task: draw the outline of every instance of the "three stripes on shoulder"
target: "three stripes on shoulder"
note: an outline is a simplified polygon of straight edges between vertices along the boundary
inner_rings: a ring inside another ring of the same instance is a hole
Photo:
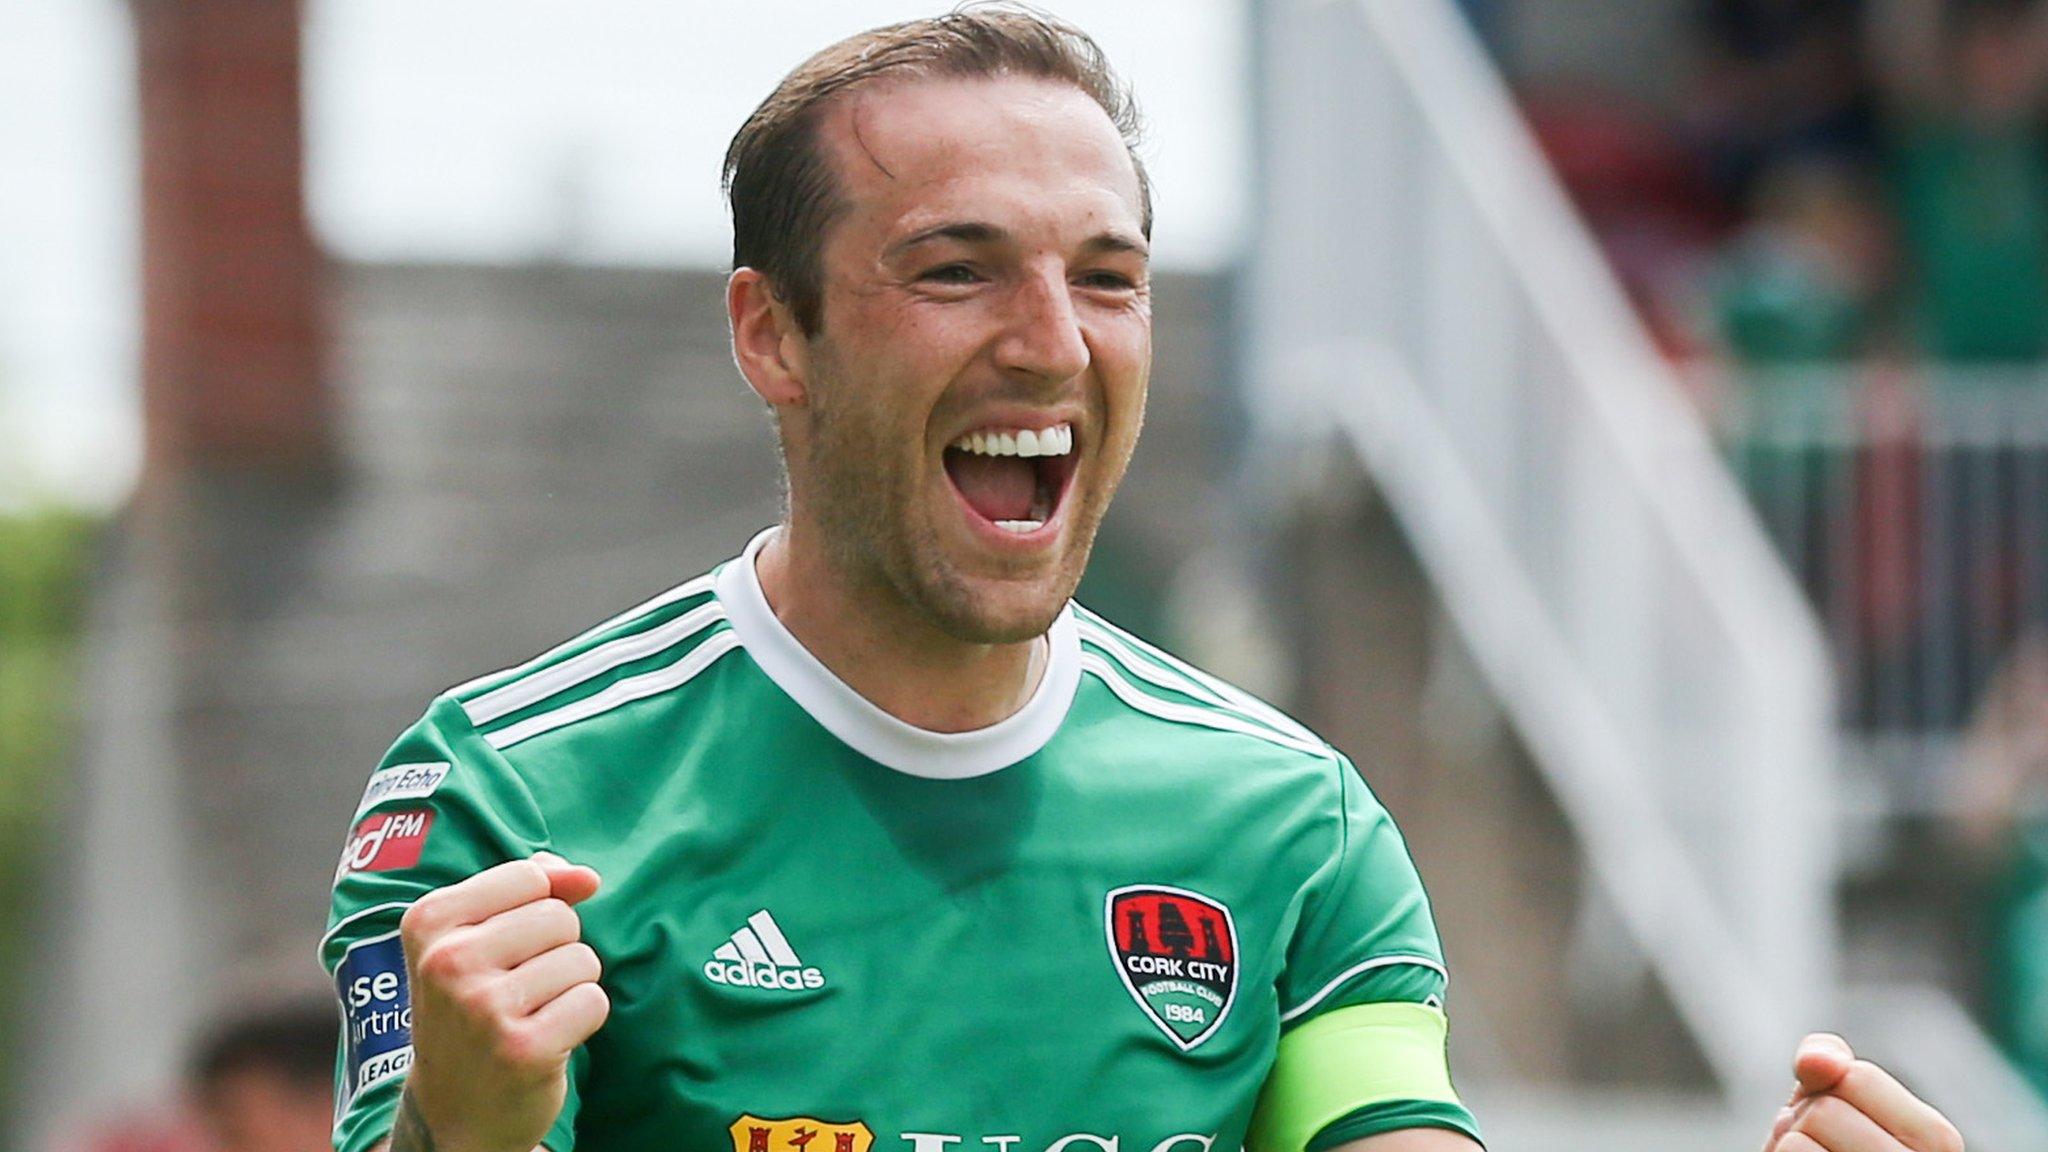
[[[648,601],[515,668],[471,681],[450,691],[488,744],[499,750],[630,703],[679,688],[740,643],[729,627],[721,604],[711,595],[713,577],[708,573]],[[687,647],[695,637],[711,632],[673,662],[611,682],[600,690],[493,729],[500,721],[590,683],[627,665]],[[653,627],[590,645],[596,637],[640,622],[671,606],[703,595],[705,601]]]
[[[1161,719],[1247,735],[1316,757],[1331,756],[1330,747],[1306,727],[1250,694],[1191,665],[1114,626],[1077,604],[1075,610],[1083,645],[1082,666],[1129,707]],[[1175,694],[1179,700],[1161,696],[1158,689]],[[1139,687],[1134,680],[1149,686],[1151,690]]]

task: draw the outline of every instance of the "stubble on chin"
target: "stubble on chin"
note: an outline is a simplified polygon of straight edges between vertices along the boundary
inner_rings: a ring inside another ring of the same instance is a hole
[[[963,642],[981,644],[1013,644],[1033,640],[1047,632],[1072,593],[1071,582],[1061,578],[1059,586],[1028,604],[999,615],[979,591],[937,563],[930,563],[920,574],[919,587],[912,594],[923,616],[944,634]]]
[[[1080,558],[1063,558],[1054,575],[1023,588],[1010,581],[984,582],[962,573],[949,560],[933,526],[908,514],[908,507],[900,506],[905,514],[857,536],[828,531],[828,538],[835,538],[835,561],[843,576],[903,605],[912,615],[953,640],[973,644],[1012,644],[1032,640],[1046,633],[1065,606],[1080,578]]]
[[[1045,575],[1028,583],[1029,593],[1018,585],[1023,582],[990,581],[1004,585],[991,596],[989,587],[965,576],[948,566],[936,539],[907,540],[897,591],[944,634],[961,641],[984,644],[1012,644],[1035,639],[1046,634],[1075,593],[1083,574],[1105,508],[1078,506],[1070,510],[1073,520],[1067,531],[1068,547]],[[1079,499],[1079,492],[1069,492],[1069,499]]]

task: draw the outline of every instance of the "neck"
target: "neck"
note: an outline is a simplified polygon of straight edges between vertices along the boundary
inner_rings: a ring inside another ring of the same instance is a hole
[[[758,553],[756,570],[763,592],[778,620],[812,655],[861,696],[901,721],[934,732],[965,732],[995,724],[1018,712],[1034,693],[1044,669],[1047,646],[1043,637],[1017,643],[985,644],[959,640],[938,630],[885,585],[874,587],[836,569],[822,547],[794,525],[787,525]]]

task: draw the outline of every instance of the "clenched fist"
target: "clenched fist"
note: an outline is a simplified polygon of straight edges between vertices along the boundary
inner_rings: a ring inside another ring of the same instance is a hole
[[[404,914],[400,925],[410,984],[414,1056],[389,1152],[531,1152],[545,1135],[564,1105],[568,1056],[603,1024],[611,1005],[599,985],[600,965],[594,950],[580,941],[581,925],[574,906],[597,892],[600,877],[593,871],[542,852],[527,860],[506,863],[420,897]]]

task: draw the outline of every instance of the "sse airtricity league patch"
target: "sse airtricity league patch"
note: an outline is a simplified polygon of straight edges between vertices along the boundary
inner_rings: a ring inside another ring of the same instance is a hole
[[[357,1094],[383,1080],[407,1070],[413,1057],[410,1041],[411,1010],[402,942],[397,932],[356,943],[344,956],[334,974],[343,1017],[342,1075],[337,1094],[337,1116],[343,1113]]]

